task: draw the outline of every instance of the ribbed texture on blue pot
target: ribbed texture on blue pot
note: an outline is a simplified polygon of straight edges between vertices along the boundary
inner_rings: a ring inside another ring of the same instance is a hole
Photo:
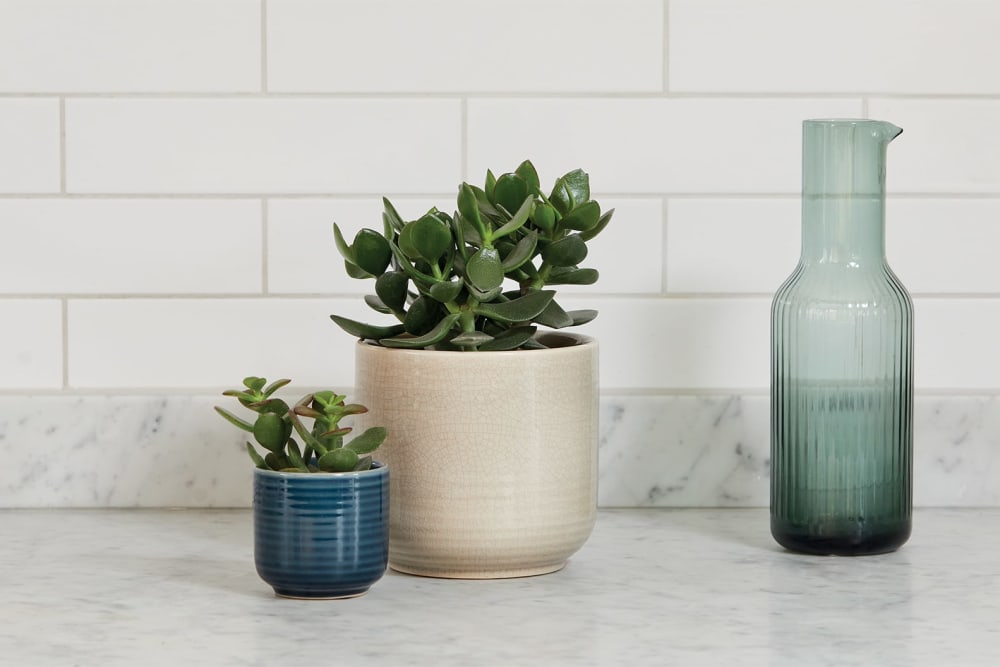
[[[347,597],[361,594],[382,577],[386,569],[388,556],[389,470],[381,465],[369,471],[333,474],[282,473],[255,469],[254,484],[254,515],[255,561],[258,573],[279,595],[291,597]]]

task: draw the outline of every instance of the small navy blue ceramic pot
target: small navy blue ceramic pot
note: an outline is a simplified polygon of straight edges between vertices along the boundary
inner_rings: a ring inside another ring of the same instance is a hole
[[[254,470],[254,553],[257,572],[281,597],[320,599],[346,598],[362,595],[384,575],[387,566],[389,514],[389,468],[376,461],[371,470],[345,473],[285,473],[260,469]]]

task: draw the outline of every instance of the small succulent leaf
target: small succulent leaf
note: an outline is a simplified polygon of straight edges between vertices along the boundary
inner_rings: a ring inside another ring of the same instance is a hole
[[[365,295],[364,298],[365,303],[371,308],[377,312],[384,314],[393,314],[394,311],[387,306],[377,295]]]
[[[493,239],[497,239],[512,233],[522,227],[528,220],[534,208],[534,199],[530,196],[524,200],[511,219],[493,232]]]
[[[346,260],[345,261],[345,271],[352,279],[366,279],[374,277],[374,276],[358,266]]]
[[[378,276],[385,272],[392,257],[391,251],[387,239],[382,235],[370,229],[361,229],[355,237],[353,247],[355,264],[364,271],[374,276]]]
[[[384,427],[373,427],[368,429],[360,435],[353,439],[345,447],[352,450],[359,455],[367,454],[376,450],[383,442],[388,434]]]
[[[317,461],[319,468],[326,472],[348,472],[353,470],[359,459],[357,453],[350,449],[344,448],[336,448],[328,451],[322,456]]]
[[[481,218],[479,210],[478,200],[472,187],[465,183],[463,183],[460,188],[459,194],[457,200],[458,208],[460,213],[465,220],[475,231],[480,240],[488,240],[489,236],[484,223]],[[471,240],[468,230],[464,230],[466,238]]]
[[[272,412],[264,412],[259,415],[253,427],[253,435],[257,442],[265,448],[273,452],[279,452],[284,448],[286,441],[286,433],[284,421],[280,415]]]
[[[447,282],[438,282],[431,286],[429,292],[431,298],[441,303],[447,303],[455,300],[461,292],[464,284],[460,281],[449,281]]]
[[[330,438],[336,436],[342,436],[349,433],[354,429],[351,427],[342,427],[330,430],[318,434],[318,437],[326,438]]]
[[[470,284],[466,283],[465,287],[468,291],[470,295],[478,301],[484,303],[493,301],[501,294],[503,289],[502,285],[498,286],[491,290],[486,291],[482,291]]]
[[[427,274],[422,272],[413,266],[409,257],[404,254],[397,244],[390,242],[390,247],[400,267],[406,275],[416,283],[426,285],[430,285],[438,281],[437,279]]]
[[[433,215],[426,215],[411,225],[410,242],[422,258],[431,263],[437,262],[453,244],[453,237],[449,227]]]
[[[371,469],[372,464],[373,460],[371,456],[366,456],[359,458],[358,463],[354,466],[353,471],[362,471]]]
[[[265,388],[264,388],[262,392],[265,397],[270,397],[274,392],[283,387],[291,383],[291,379],[280,379],[273,382]]]
[[[266,383],[266,379],[255,376],[247,376],[243,381],[244,386],[253,392],[260,392]]]
[[[517,211],[522,205],[525,199],[532,196],[530,190],[528,183],[520,176],[516,174],[503,174],[498,178],[494,192],[497,205],[501,206],[509,212]]]
[[[565,182],[564,178],[559,178],[555,183],[553,189],[548,198],[555,209],[562,215],[566,215],[574,208],[575,202],[571,191]]]
[[[578,206],[561,220],[562,227],[579,231],[586,231],[594,228],[598,223],[601,217],[600,204],[595,201],[589,201]]]
[[[456,336],[448,341],[452,344],[461,347],[477,347],[494,339],[494,337],[486,333],[479,331],[471,331],[469,332],[464,332]]]
[[[572,318],[573,322],[572,326],[578,326],[589,322],[595,319],[598,314],[598,310],[588,309],[582,309],[578,310],[568,311],[567,314]]]
[[[268,468],[264,458],[260,456],[260,455],[248,440],[246,443],[246,450],[257,468],[266,469]]]
[[[495,204],[496,202],[494,193],[496,182],[496,178],[492,171],[488,169],[487,172],[485,182],[484,192],[489,202]]]
[[[536,232],[532,230],[523,236],[514,247],[502,260],[502,264],[504,271],[508,273],[523,266],[527,262],[534,256],[537,245],[538,236]]]
[[[545,261],[556,267],[576,266],[587,257],[587,245],[577,233],[562,238],[546,246],[542,251],[542,256]]]
[[[309,470],[303,459],[303,457],[298,445],[294,440],[289,440],[287,444],[287,458],[294,468],[301,472],[309,472]]]
[[[554,299],[549,304],[544,311],[534,318],[534,322],[555,329],[572,326],[573,322],[572,318],[559,305]]]
[[[550,290],[542,290],[531,292],[519,298],[510,301],[499,303],[482,303],[473,311],[478,315],[482,315],[503,322],[511,323],[518,322],[527,322],[532,320],[545,310],[552,301],[557,292]]]
[[[384,219],[388,221],[392,228],[396,230],[397,232],[403,228],[405,224],[404,220],[399,214],[391,202],[387,198],[383,197]]]
[[[571,193],[574,204],[574,208],[590,200],[590,194],[589,175],[581,169],[576,169],[566,174],[561,178],[567,190]]]
[[[411,305],[405,316],[403,323],[406,332],[417,336],[425,334],[432,329],[437,321],[437,317],[439,306],[438,302],[427,296],[419,296]]]
[[[486,292],[494,289],[502,284],[504,277],[504,269],[498,252],[495,248],[483,247],[471,256],[466,265],[466,277],[469,283],[481,291]]]
[[[555,227],[557,215],[556,209],[551,205],[546,203],[535,206],[532,216],[532,221],[537,228],[547,233],[552,231]]]
[[[323,413],[312,407],[304,405],[296,405],[292,411],[297,415],[315,419],[323,416]]]
[[[476,196],[481,217],[485,215],[489,223],[496,224],[501,224],[507,220],[509,216],[504,215],[489,199],[485,191],[475,186],[470,186]]]
[[[589,241],[603,231],[607,226],[611,219],[615,209],[608,209],[601,217],[596,225],[591,229],[581,232],[580,236],[585,241]]]
[[[548,285],[588,285],[596,283],[599,277],[599,273],[596,269],[588,268],[581,269],[571,268],[569,270],[563,271],[553,271],[546,283]]]
[[[377,278],[375,284],[375,290],[376,294],[385,306],[394,312],[402,312],[406,303],[408,279],[405,273],[400,271],[387,271]]]
[[[276,398],[269,398],[247,406],[261,413],[271,413],[283,416],[289,412],[289,406],[284,400]]]
[[[268,467],[272,470],[277,471],[281,471],[289,467],[289,463],[286,457],[281,453],[269,452],[264,459]]]
[[[365,339],[379,339],[397,335],[405,330],[402,324],[387,326],[382,326],[370,325],[336,315],[330,315],[331,319],[347,333],[358,338]]]
[[[515,173],[523,179],[527,184],[531,193],[536,194],[541,194],[539,177],[535,168],[529,160],[525,160],[516,168]]]
[[[247,432],[253,432],[253,425],[228,411],[220,407],[216,407],[213,409],[225,419],[235,426]]]
[[[327,452],[327,447],[306,428],[296,414],[293,413],[291,419],[294,429],[302,439],[308,449],[314,450],[317,456],[321,456]]]
[[[499,335],[491,341],[480,346],[479,351],[501,351],[517,349],[530,340],[531,340],[537,330],[535,326],[527,326],[523,327],[514,327]]]
[[[451,328],[457,323],[461,315],[460,313],[454,313],[446,316],[429,332],[423,336],[413,337],[407,337],[383,338],[379,340],[380,344],[386,347],[403,348],[413,349],[426,347],[437,344],[446,338],[450,332]]]
[[[334,223],[333,228],[336,245],[343,259],[350,264],[356,263],[353,249],[347,243],[338,225]]]
[[[404,254],[407,259],[412,261],[421,258],[420,252],[413,242],[413,235],[415,222],[411,222],[406,224],[399,234],[398,239],[398,246]]]

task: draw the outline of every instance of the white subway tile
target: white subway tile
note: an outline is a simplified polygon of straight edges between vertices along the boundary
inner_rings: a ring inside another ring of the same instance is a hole
[[[997,250],[1000,246],[1000,201],[993,199],[924,199],[890,198],[887,204],[887,254],[892,268],[912,293],[1000,293],[1000,273],[997,269]]]
[[[592,299],[572,294],[559,300],[565,309],[596,308],[600,313],[595,321],[572,330],[596,337],[599,341],[601,360],[601,387],[605,389],[760,389],[769,387],[769,362],[770,300],[765,298],[727,299],[603,298]]]
[[[478,179],[488,166],[499,172],[509,170],[525,159],[532,159],[546,186],[562,173],[581,166],[590,173],[594,193],[707,193],[800,192],[801,177],[801,121],[806,118],[860,116],[860,99],[617,99],[583,98],[563,99],[518,99],[470,99],[468,105],[469,176]]]
[[[667,291],[677,293],[773,293],[794,270],[800,254],[801,202],[796,198],[781,199],[672,199],[667,204]]]
[[[0,199],[0,233],[8,242],[0,246],[0,292],[29,294],[60,293],[78,294],[95,293],[259,293],[262,286],[262,245],[261,202],[250,200],[223,201],[158,199],[134,200],[102,199]]]
[[[893,122],[905,130],[888,148],[887,186],[890,193],[911,192],[955,193],[1000,193],[1000,136],[992,130],[1000,113],[1000,100],[909,99],[895,98],[891,99],[872,99],[869,104],[869,116]]]
[[[259,90],[261,85],[260,42],[260,0],[103,0],[99,2],[4,0],[0,5],[0,61],[11,65],[0,69],[0,91],[27,92],[132,92],[169,91],[206,92]]]
[[[669,88],[674,91],[715,92],[853,92],[979,94],[1000,92],[1000,69],[991,65],[1000,59],[1000,42],[995,38],[1000,26],[1000,15],[994,3],[975,0],[913,2],[909,0],[842,0],[834,4],[778,0],[743,2],[738,0],[671,0],[669,18]]]
[[[337,293],[362,294],[373,293],[373,281],[352,279],[346,274],[343,261],[335,245],[333,230],[334,221],[339,225],[348,243],[352,243],[356,232],[365,227],[381,232],[383,228],[382,215],[383,205],[380,197],[357,199],[273,199],[268,202],[268,292],[280,294],[314,294]],[[391,198],[391,202],[405,219],[416,219],[433,206],[450,211],[455,206],[444,199]]]
[[[170,193],[304,193],[385,192],[416,193],[450,190],[460,178],[460,101],[449,99],[190,99],[67,99],[67,186],[70,192]]]
[[[58,192],[60,188],[60,122],[59,102],[54,99],[27,99],[9,98],[0,100],[0,193],[27,193]]]
[[[1000,352],[997,345],[997,333],[1000,329],[1000,299],[954,299],[916,298],[915,303],[915,378],[917,387],[938,390],[982,389],[996,391],[1000,386]]]
[[[21,388],[26,389],[62,387],[62,314],[60,301],[48,299],[0,299],[0,320],[6,324],[0,329],[0,388]]]
[[[544,2],[509,0],[501,8],[491,3],[436,0],[410,3],[387,0],[273,0],[267,5],[269,89],[277,91],[418,92],[457,92],[658,91],[662,89],[663,9],[662,0],[634,0],[620,4],[603,0]]]
[[[341,299],[88,299],[69,301],[69,385],[74,388],[171,388],[228,387],[250,374],[271,377],[290,377],[303,386],[353,385],[354,341],[328,318],[331,313],[377,322],[386,317],[370,311],[359,298]]]

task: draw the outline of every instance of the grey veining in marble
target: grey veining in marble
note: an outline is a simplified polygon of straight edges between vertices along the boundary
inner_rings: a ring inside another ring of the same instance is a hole
[[[251,514],[242,510],[17,510],[0,512],[5,547],[1,550],[0,664],[80,667],[301,664],[372,665],[594,666],[625,665],[923,666],[1000,664],[1000,568],[994,555],[1000,551],[1000,510],[918,510],[912,540],[894,555],[853,559],[798,556],[782,551],[770,540],[766,510],[607,510],[601,512],[592,538],[562,572],[542,577],[492,581],[435,580],[390,573],[363,598],[341,601],[278,600],[252,570]]]
[[[249,507],[251,464],[242,451],[243,435],[212,413],[219,396],[90,396],[52,395],[36,397],[0,397],[0,441],[5,463],[0,468],[0,507]],[[769,408],[767,396],[606,396],[601,400],[600,482],[599,503],[605,507],[673,507],[766,506],[768,502]],[[915,414],[915,504],[922,506],[1000,506],[1000,396],[917,396]]]

